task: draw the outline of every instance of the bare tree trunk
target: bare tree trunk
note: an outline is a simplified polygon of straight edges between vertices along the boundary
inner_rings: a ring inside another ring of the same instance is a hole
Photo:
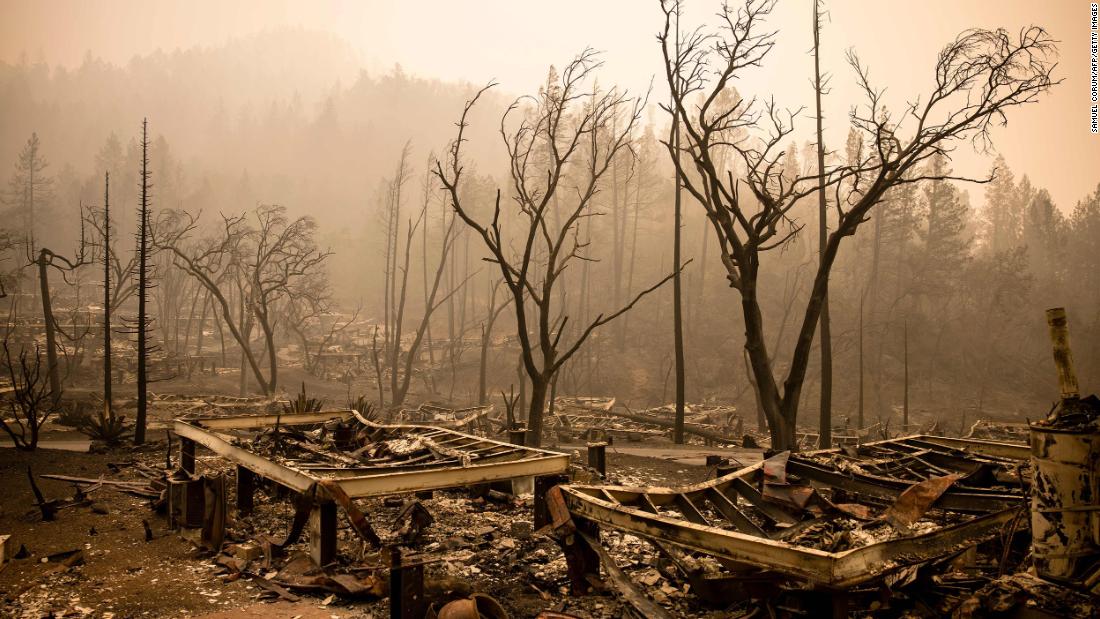
[[[508,304],[507,300],[499,306],[496,305],[496,293],[500,282],[498,281],[491,289],[489,306],[486,319],[482,326],[481,349],[479,368],[479,390],[478,401],[480,405],[488,404],[487,377],[488,355],[491,344],[493,326],[500,313]]]
[[[682,313],[682,280],[681,271],[678,267],[681,263],[682,187],[678,173],[675,177],[674,216],[674,234],[673,263],[676,270],[673,280],[673,318],[676,398],[675,407],[675,423],[673,438],[675,444],[684,444],[685,402],[686,398],[685,389],[685,361]],[[677,164],[680,156],[680,137],[679,116],[674,114],[672,128]],[[677,39],[679,35],[678,19],[680,15],[677,12]]]
[[[194,320],[195,309],[198,303],[200,296],[201,283],[195,282],[192,290],[190,307],[186,318],[187,322],[185,330],[182,350],[183,356],[188,356],[192,329]],[[177,347],[177,354],[179,352]]]
[[[110,219],[109,196],[109,172],[105,172],[104,215],[104,230],[103,234],[104,252],[104,303],[103,340],[104,344],[103,365],[104,413],[106,419],[110,420],[114,418],[112,392],[112,376],[111,305],[110,262]]]
[[[246,317],[244,294],[243,290],[239,290],[239,316],[238,321],[241,326],[243,337],[240,342],[241,348],[240,372],[239,385],[239,396],[244,398],[247,394],[248,382],[248,378],[246,370],[246,363],[249,363],[252,358],[251,341],[251,319]]]
[[[487,382],[487,371],[488,353],[491,335],[490,326],[487,322],[482,325],[481,346],[481,351],[479,363],[478,402],[479,405],[484,405],[488,403]]]
[[[269,370],[268,386],[267,390],[269,394],[273,394],[277,390],[278,368],[278,363],[275,345],[275,337],[274,330],[265,311],[258,318],[265,340],[266,353],[268,358]]]
[[[543,413],[545,408],[548,385],[547,379],[544,375],[530,376],[531,382],[530,398],[528,407],[527,430],[525,444],[537,447],[541,445],[543,422]]]
[[[48,277],[49,254],[47,249],[43,248],[39,252],[38,265],[42,311],[47,342],[47,370],[50,384],[52,405],[56,406],[60,400],[61,392],[60,374],[57,353],[56,324],[53,313]]]
[[[882,228],[882,222],[885,212],[881,210],[873,216],[875,221],[874,228],[871,267],[869,277],[868,288],[869,298],[868,317],[871,322],[872,334],[876,333],[875,324],[879,293],[879,274]],[[873,407],[877,416],[881,416],[883,407],[882,402],[883,362],[883,348],[882,343],[884,339],[881,327],[877,330],[879,345],[876,360],[872,368]]]
[[[903,324],[903,365],[904,369],[903,382],[903,431],[908,434],[909,428],[909,366],[908,343],[908,321],[906,318]]]
[[[527,406],[527,390],[526,386],[528,381],[524,371],[524,364],[521,352],[517,367],[517,379],[519,383],[519,397],[518,402],[519,410],[526,410]]]
[[[632,229],[631,242],[631,246],[627,279],[627,287],[626,291],[628,296],[632,295],[633,291],[633,283],[635,268],[639,221],[641,182],[640,175],[635,186],[635,204]],[[622,319],[624,333],[628,332],[628,322],[630,315],[628,312]]]
[[[148,153],[147,120],[143,119],[142,142],[141,188],[139,218],[139,231],[138,296],[137,349],[138,358],[137,375],[137,410],[134,434],[134,443],[138,445],[144,443],[147,417],[147,361],[148,349],[147,336],[149,319],[147,315],[148,277],[149,186]]]
[[[385,400],[384,383],[382,373],[381,361],[379,355],[377,344],[378,328],[376,325],[372,338],[372,358],[376,373],[379,405],[379,409],[385,409]]]
[[[204,291],[203,301],[198,330],[196,345],[196,355],[200,357],[203,353],[203,348],[205,337],[205,325],[207,321],[208,310],[210,309],[210,297],[209,293]]]
[[[858,336],[858,365],[859,369],[858,394],[858,429],[863,430],[865,422],[865,404],[864,400],[865,396],[864,340],[864,294],[861,293],[859,311]]]
[[[428,255],[427,251],[428,245],[428,235],[429,225],[425,220],[422,231],[422,268],[423,298],[426,307],[429,303],[428,298]],[[431,320],[426,327],[426,346],[428,355],[429,367],[428,374],[430,379],[429,385],[433,396],[437,391],[435,372],[434,343],[431,328]],[[426,170],[425,182],[423,186],[424,200],[423,209],[426,214],[428,210],[431,184],[430,160]],[[446,208],[444,204],[444,219],[446,214]]]
[[[227,366],[227,356],[225,343],[224,332],[222,325],[222,320],[218,316],[217,308],[214,311],[214,318],[215,324],[218,329],[222,367]]]
[[[817,156],[819,187],[819,260],[824,260],[827,238],[827,211],[825,191],[825,166],[824,159],[822,97],[823,87],[820,66],[820,0],[815,0],[813,24],[814,30],[814,84],[816,108]],[[828,298],[827,293],[822,304],[820,320],[821,385],[820,392],[819,431],[819,448],[826,449],[832,446],[831,436],[832,418],[832,354]]]

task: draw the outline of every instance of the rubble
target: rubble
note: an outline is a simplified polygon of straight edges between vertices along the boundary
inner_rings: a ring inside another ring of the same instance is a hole
[[[969,441],[940,443],[940,437],[915,436],[864,445],[802,454],[782,454],[711,481],[680,488],[565,485],[560,489],[571,519],[632,534],[650,542],[676,565],[695,591],[714,599],[732,600],[764,587],[802,582],[814,588],[841,591],[879,581],[912,566],[920,566],[995,538],[1019,515],[1025,499],[1020,483],[1000,481],[1023,465],[1027,449],[1018,446],[1015,459],[1002,456],[1011,446]],[[560,516],[555,528],[569,526]]]
[[[674,409],[669,405],[635,413],[629,410],[615,410],[615,398],[591,397],[557,397],[555,401],[553,414],[548,417],[545,432],[563,443],[578,439],[587,439],[596,434],[606,437],[637,442],[652,439],[671,438],[674,425]],[[744,442],[743,425],[733,406],[701,405],[687,406],[684,428],[686,433],[707,445],[722,444],[740,445]]]
[[[763,460],[745,467],[727,449],[693,450],[708,466],[649,474],[647,464],[615,470],[608,460],[617,456],[611,439],[644,440],[667,436],[672,412],[668,407],[619,414],[613,398],[557,398],[550,426],[558,438],[585,439],[588,449],[568,454],[523,446],[515,425],[516,444],[476,435],[498,424],[491,407],[454,408],[434,403],[392,413],[405,423],[381,423],[355,410],[239,415],[217,409],[178,418],[171,424],[179,440],[178,470],[134,461],[106,463],[122,480],[78,471],[29,477],[43,521],[94,512],[98,499],[125,495],[168,510],[169,528],[179,528],[203,562],[195,594],[215,605],[235,591],[255,601],[272,600],[327,608],[351,602],[394,617],[569,617],[778,616],[956,617],[1094,615],[1100,590],[1095,454],[1100,453],[1100,399],[1079,396],[1072,372],[1060,368],[1062,399],[1045,419],[1029,425],[1031,443],[920,434],[867,442],[874,429],[841,433],[836,448],[804,452],[765,452]],[[58,602],[34,587],[81,576],[102,550],[69,545],[39,550],[28,561],[46,570],[14,598],[22,611],[52,613]],[[691,406],[688,431],[709,444],[745,444],[746,433],[733,407]],[[148,515],[124,533],[130,547],[153,547],[177,539]],[[51,499],[35,485],[35,479],[72,484],[72,500]],[[106,518],[85,529],[98,542],[109,531]],[[2,537],[1,571],[10,561],[11,541]],[[115,504],[101,510],[114,519],[120,508]],[[533,497],[517,489],[534,486]]]
[[[397,423],[409,423],[429,425],[450,429],[472,431],[479,429],[487,429],[490,420],[496,408],[490,404],[482,406],[460,407],[454,407],[432,402],[421,403],[416,409],[401,408],[394,416],[393,421]]]

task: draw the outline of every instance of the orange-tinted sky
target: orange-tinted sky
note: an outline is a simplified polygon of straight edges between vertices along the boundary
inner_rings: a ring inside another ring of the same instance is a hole
[[[411,74],[480,83],[495,77],[507,91],[519,93],[534,90],[551,63],[560,65],[586,45],[605,50],[606,68],[600,80],[644,90],[659,67],[659,51],[654,37],[661,21],[655,0],[554,0],[405,1],[175,0],[140,2],[134,0],[0,0],[0,58],[11,62],[25,52],[31,60],[77,65],[87,51],[117,64],[150,51],[213,45],[264,29],[295,26],[328,31],[346,40],[358,51],[366,68],[378,71],[399,63]],[[1043,25],[1062,43],[1058,76],[1066,80],[1041,103],[1011,114],[1008,128],[995,134],[996,145],[1017,173],[1026,170],[1036,185],[1046,187],[1064,211],[1100,183],[1100,135],[1089,134],[1089,2],[1084,0],[1031,1],[933,0],[923,2],[826,0],[830,16],[824,35],[824,65],[833,71],[833,90],[826,103],[827,141],[840,144],[847,129],[846,114],[854,95],[851,73],[843,63],[844,50],[853,46],[872,69],[872,76],[897,105],[927,90],[936,51],[959,31],[969,27],[1004,27],[1014,30],[1031,23]],[[739,87],[744,92],[776,96],[778,102],[795,107],[809,103],[811,0],[782,0],[770,23],[782,33],[764,70],[748,77]],[[688,0],[689,20],[707,19],[719,6],[715,0]],[[986,170],[986,160],[960,152],[955,168],[975,174]],[[981,187],[969,189],[976,204],[981,202]]]

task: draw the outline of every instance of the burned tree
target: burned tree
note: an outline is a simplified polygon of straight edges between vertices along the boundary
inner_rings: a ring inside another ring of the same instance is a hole
[[[86,264],[87,258],[83,224],[84,218],[83,204],[80,209],[81,232],[79,246],[73,258],[62,256],[45,247],[37,248],[37,255],[30,260],[37,268],[39,278],[44,331],[46,336],[47,371],[53,405],[58,405],[62,391],[61,377],[57,354],[59,347],[58,334],[70,341],[75,341],[84,335],[68,334],[58,323],[53,309],[49,278],[49,269],[53,268],[60,272],[64,281],[68,284],[67,274],[75,271]],[[31,250],[31,240],[27,239],[27,249]]]
[[[511,303],[511,299],[506,299],[498,304],[497,293],[502,281],[498,279],[492,283],[489,297],[490,299],[485,318],[481,328],[481,343],[479,363],[478,394],[478,405],[485,405],[489,403],[489,395],[487,385],[487,375],[489,351],[492,340],[492,329],[497,319],[504,309]]]
[[[822,96],[825,92],[827,79],[823,79],[820,66],[820,41],[822,8],[820,0],[815,0],[813,18],[813,41],[814,73],[813,86],[815,95],[816,139],[816,147],[818,182],[818,245],[819,261],[824,258],[828,238],[826,190],[824,185],[825,151],[823,132]],[[832,344],[831,339],[828,295],[826,291],[823,297],[820,318],[821,387],[820,392],[819,447],[829,449],[832,445],[831,433],[832,425]]]
[[[319,249],[315,242],[316,223],[310,216],[288,219],[285,207],[261,205],[249,214],[222,217],[222,224],[216,234],[196,242],[189,242],[198,225],[198,217],[182,211],[166,212],[158,223],[157,247],[172,253],[174,265],[196,279],[211,296],[225,325],[241,348],[242,359],[264,394],[272,395],[277,387],[278,367],[275,346],[275,318],[278,304],[296,291],[307,292],[298,283],[320,273],[330,252]],[[268,362],[267,377],[261,368],[262,359],[251,347],[251,334],[255,324],[259,324],[264,340],[264,349]],[[234,293],[239,306],[238,312],[233,311]]]
[[[111,284],[112,256],[110,222],[109,190],[110,176],[108,171],[104,173],[104,193],[102,243],[104,273],[103,280],[104,305],[103,330],[103,382],[104,416],[109,420],[114,418],[112,394],[112,345],[111,336],[112,288]]]
[[[588,260],[579,227],[583,220],[596,214],[592,201],[615,157],[628,148],[629,138],[641,114],[642,102],[616,89],[606,90],[588,84],[600,64],[594,51],[586,50],[567,65],[558,80],[552,77],[536,96],[522,98],[513,103],[502,117],[500,133],[509,158],[512,216],[503,221],[501,191],[497,190],[493,216],[488,223],[479,222],[460,193],[464,164],[461,153],[469,112],[493,83],[479,91],[465,106],[446,161],[437,162],[436,173],[446,191],[455,214],[480,237],[512,297],[524,369],[531,382],[528,416],[527,445],[541,444],[542,418],[549,387],[559,369],[577,352],[596,329],[629,311],[639,300],[672,278],[671,274],[635,296],[627,304],[607,314],[601,313],[576,330],[570,341],[565,338],[569,318],[556,286],[571,263]],[[626,121],[613,126],[612,119],[625,112]],[[505,229],[510,220],[516,222],[515,231]],[[555,202],[561,210],[550,216]],[[524,116],[512,124],[515,114]]]
[[[332,291],[327,278],[322,275],[300,280],[290,285],[289,291],[281,305],[278,312],[286,329],[298,339],[302,354],[303,368],[308,372],[316,374],[321,366],[321,355],[331,345],[338,335],[347,330],[358,318],[361,308],[357,308],[350,318],[343,321],[335,320],[327,330],[321,329],[320,341],[312,341],[309,333],[314,325],[319,325],[323,316],[334,311]],[[315,347],[316,353],[310,354]]]
[[[439,256],[430,285],[424,281],[425,293],[423,311],[407,351],[402,348],[402,337],[408,310],[408,282],[412,259],[412,244],[419,228],[427,228],[430,188],[425,183],[423,203],[415,219],[410,218],[406,223],[403,253],[398,255],[400,222],[396,220],[387,224],[387,261],[385,325],[383,331],[384,362],[389,368],[390,406],[399,406],[404,403],[410,387],[414,364],[434,313],[463,287],[465,282],[455,285],[440,298],[440,286],[457,236],[455,226],[457,220],[454,216],[441,222],[443,229],[438,243]],[[385,211],[388,215],[387,221],[399,217],[402,191],[409,174],[407,163],[409,147],[406,143],[393,177],[384,181],[387,188]],[[381,373],[381,364],[376,364],[376,371]],[[380,392],[380,401],[384,406],[384,397]],[[425,258],[427,250],[427,239],[425,235]]]
[[[147,119],[143,119],[141,143],[141,165],[139,175],[140,196],[138,209],[137,256],[136,274],[137,278],[138,315],[133,326],[137,337],[137,402],[136,423],[134,431],[134,443],[138,445],[144,443],[147,415],[147,365],[149,349],[148,335],[151,320],[146,309],[149,286],[149,253],[151,249],[149,209],[150,203],[150,177],[148,151]]]
[[[783,175],[783,152],[780,146],[791,133],[795,112],[782,112],[772,100],[763,104],[739,96],[729,107],[719,108],[714,103],[731,82],[753,68],[760,67],[774,43],[775,32],[763,30],[763,22],[776,4],[771,0],[749,0],[740,8],[723,7],[720,32],[695,31],[680,42],[673,30],[676,3],[663,0],[664,26],[659,38],[672,99],[671,111],[684,127],[681,147],[667,144],[682,182],[704,209],[718,241],[729,284],[739,292],[746,333],[746,349],[757,385],[758,403],[768,421],[774,449],[796,448],[794,429],[816,328],[825,302],[830,271],[844,238],[853,235],[892,188],[927,179],[982,180],[927,172],[922,163],[938,154],[947,154],[966,139],[980,147],[988,147],[992,127],[1004,124],[1008,109],[1034,101],[1052,85],[1054,42],[1042,27],[1027,27],[1014,36],[1005,31],[973,29],[962,33],[939,52],[929,94],[907,106],[898,116],[890,111],[857,56],[848,55],[865,101],[851,111],[851,124],[870,148],[858,159],[788,181]],[[764,254],[796,236],[802,227],[792,219],[792,210],[799,201],[821,190],[822,185],[831,193],[835,225],[826,240],[785,376],[776,376],[765,339],[758,278]],[[745,172],[739,179],[717,164],[716,150],[731,147]],[[745,138],[729,139],[739,129],[749,130]]]
[[[43,376],[42,350],[38,343],[33,343],[33,351],[23,346],[14,354],[12,348],[12,332],[16,323],[17,303],[13,302],[9,308],[8,326],[5,330],[2,342],[3,357],[0,361],[3,365],[5,377],[11,383],[11,394],[6,403],[9,415],[0,415],[0,426],[9,436],[17,450],[32,451],[37,447],[39,430],[56,408],[54,404],[58,396],[54,391],[47,376]]]

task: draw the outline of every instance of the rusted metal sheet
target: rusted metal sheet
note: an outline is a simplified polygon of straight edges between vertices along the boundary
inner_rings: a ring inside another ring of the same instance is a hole
[[[914,484],[903,492],[882,517],[902,533],[908,533],[915,522],[919,520],[945,491],[959,479],[959,475],[951,474],[940,477],[934,477]]]

